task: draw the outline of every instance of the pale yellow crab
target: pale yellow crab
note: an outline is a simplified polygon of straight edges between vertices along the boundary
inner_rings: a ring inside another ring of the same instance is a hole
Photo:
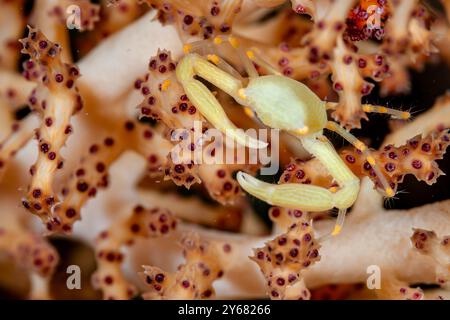
[[[365,145],[338,124],[327,119],[326,108],[333,108],[334,104],[320,100],[309,88],[300,82],[281,75],[277,71],[264,61],[252,50],[244,51],[236,38],[220,36],[210,41],[198,41],[184,46],[185,55],[180,61],[176,70],[177,77],[190,100],[213,126],[237,142],[250,148],[264,148],[267,144],[249,136],[239,129],[229,120],[217,99],[201,81],[197,80],[195,76],[202,78],[230,95],[241,105],[253,111],[260,120],[269,127],[287,131],[299,139],[307,151],[320,160],[339,186],[328,189],[313,185],[291,183],[276,185],[263,182],[244,172],[237,173],[237,179],[242,188],[252,195],[272,205],[315,212],[339,208],[339,214],[332,235],[338,234],[342,227],[346,211],[356,200],[360,186],[360,181],[341,159],[332,145],[323,134],[324,127],[341,135],[365,155],[377,175],[386,197],[392,197],[394,192],[377,166],[374,159]],[[197,53],[214,52],[214,46],[229,45],[236,49],[248,75],[248,81],[243,79],[241,75],[216,54],[208,54],[204,57]],[[399,118],[406,119],[410,117],[409,113],[371,105],[362,105],[365,112],[388,113]],[[252,62],[254,62],[273,74],[260,77]]]

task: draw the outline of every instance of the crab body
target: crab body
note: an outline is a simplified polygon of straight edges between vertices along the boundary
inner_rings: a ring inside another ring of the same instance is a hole
[[[327,116],[324,102],[319,99],[307,86],[302,83],[286,77],[277,75],[269,75],[251,79],[246,87],[242,92],[246,99],[247,103],[256,113],[261,121],[268,126],[274,128],[281,128],[285,130],[294,131],[300,128],[308,128],[310,133],[319,132],[325,127],[327,120]]]

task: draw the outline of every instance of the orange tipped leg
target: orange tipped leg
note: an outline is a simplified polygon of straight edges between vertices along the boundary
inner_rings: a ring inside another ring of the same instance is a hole
[[[281,73],[275,68],[267,62],[261,58],[255,50],[247,50],[246,52],[246,56],[253,62],[264,68],[265,70],[271,74],[277,75],[281,75]]]
[[[368,104],[362,104],[362,110],[367,113],[372,113],[387,114],[397,119],[407,120],[411,118],[411,113],[406,111],[403,111],[385,107],[383,106],[379,106]],[[338,103],[334,102],[326,102],[326,109],[329,110],[334,110],[338,107]]]
[[[377,164],[374,157],[371,154],[367,146],[363,142],[359,140],[354,136],[336,123],[328,120],[326,127],[327,129],[337,133],[350,143],[357,149],[361,152],[374,171],[381,186],[384,191],[384,195],[389,198],[394,196],[395,194],[394,190],[392,189],[384,175]]]
[[[322,242],[327,240],[334,236],[336,236],[340,234],[342,230],[344,223],[347,211],[347,209],[339,209],[338,215],[333,229],[330,233],[324,235],[319,238],[319,242]]]
[[[368,104],[364,104],[363,103],[362,108],[364,112],[373,113],[387,114],[390,115],[395,118],[399,119],[406,120],[410,119],[411,115],[409,112],[397,110],[395,109],[389,108],[382,106],[376,106]]]

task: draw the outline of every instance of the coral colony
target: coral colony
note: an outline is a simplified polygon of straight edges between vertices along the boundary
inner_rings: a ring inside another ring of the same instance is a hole
[[[434,106],[412,116],[407,102],[387,105],[380,98],[406,95],[415,90],[410,70],[418,74],[432,63],[450,64],[450,0],[441,0],[440,4],[414,0],[124,0],[91,2],[87,0],[0,1],[0,235],[1,267],[0,287],[18,298],[57,299],[64,296],[68,263],[61,254],[57,239],[72,243],[72,255],[89,250],[80,265],[94,265],[91,271],[80,269],[85,278],[76,297],[112,299],[192,299],[237,298],[306,299],[445,299],[450,297],[450,199],[408,209],[384,210],[383,202],[394,202],[401,191],[407,192],[411,176],[423,182],[424,191],[450,169],[440,165],[450,141],[450,95],[435,96]],[[360,130],[381,117],[390,125],[369,137]],[[26,274],[26,282],[19,288],[6,280]],[[368,281],[372,268],[379,273],[373,288]],[[370,139],[375,136],[382,139],[375,148]]]

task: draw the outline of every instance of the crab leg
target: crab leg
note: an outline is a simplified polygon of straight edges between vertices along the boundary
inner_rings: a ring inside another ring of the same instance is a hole
[[[276,185],[263,182],[243,172],[238,172],[237,179],[243,189],[254,196],[272,205],[288,208],[297,209],[315,212],[329,210],[335,207],[339,209],[339,215],[334,229],[331,234],[336,235],[340,233],[345,217],[346,209],[352,205],[356,199],[359,189],[359,180],[343,162],[329,141],[324,136],[318,139],[301,137],[301,140],[305,148],[312,154],[320,160],[340,186],[340,189],[336,191],[312,185],[298,184],[291,183],[287,184]]]
[[[267,143],[258,140],[250,136],[245,134],[243,130],[239,129],[230,121],[219,102],[203,83],[193,77],[196,75],[206,80],[221,89],[242,104],[243,103],[239,96],[239,90],[242,89],[242,83],[237,79],[206,60],[197,54],[188,54],[179,62],[176,72],[178,80],[183,86],[188,97],[199,110],[201,113],[214,127],[240,144],[248,147],[257,149],[267,147]]]
[[[249,193],[257,198],[266,202],[271,205],[294,209],[297,209],[316,212],[328,210],[334,208],[332,192],[327,189],[318,186],[292,183],[276,185],[261,181],[246,173],[242,172],[238,172],[237,179],[242,188]]]
[[[358,194],[360,181],[347,166],[340,157],[332,145],[325,136],[321,136],[320,138],[316,139],[304,137],[301,138],[302,143],[306,150],[316,157],[325,167],[338,184],[340,188],[333,195],[333,201],[334,207],[341,209],[349,208],[354,202]]]
[[[277,75],[281,75],[281,74],[277,69],[272,66],[267,62],[261,58],[257,52],[254,51],[256,50],[247,50],[246,53],[247,57],[253,62],[264,68],[265,70],[271,74]]]
[[[387,197],[391,197],[395,195],[393,190],[387,181],[385,177],[381,171],[374,158],[367,147],[363,142],[359,140],[350,133],[336,123],[331,121],[330,120],[327,124],[326,128],[332,131],[337,133],[350,143],[356,148],[363,154],[374,171]]]
[[[362,110],[365,112],[369,113],[373,113],[386,114],[391,116],[396,119],[407,120],[411,118],[411,114],[408,112],[385,107],[386,106],[380,106],[368,104],[362,104]],[[335,110],[338,105],[338,103],[334,102],[326,102],[326,106],[327,110]]]
[[[387,114],[397,119],[407,120],[410,119],[411,115],[410,113],[406,111],[402,111],[382,106],[378,106],[367,104],[363,104],[362,107],[364,112],[373,113]]]
[[[338,183],[340,187],[339,191],[334,192],[328,189],[312,185],[298,184],[291,183],[278,185],[271,184],[263,182],[243,172],[239,172],[237,176],[238,181],[244,190],[256,197],[270,204],[282,207],[296,209],[311,211],[320,211],[329,210],[335,207],[341,209],[345,209],[351,206],[355,200],[357,196],[359,188],[359,180],[345,165],[329,142],[307,138],[301,138],[306,149],[319,159]]]

